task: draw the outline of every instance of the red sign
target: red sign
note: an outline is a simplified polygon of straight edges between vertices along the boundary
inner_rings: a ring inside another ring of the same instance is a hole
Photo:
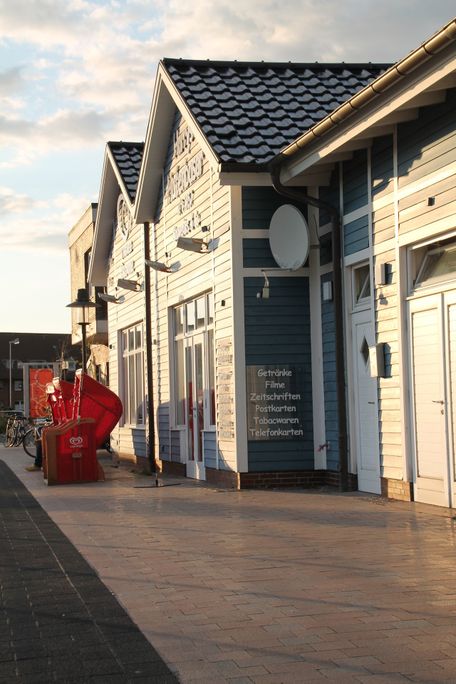
[[[52,382],[54,375],[53,369],[45,368],[34,369],[30,368],[29,373],[30,410],[29,413],[31,418],[45,417],[48,413],[48,406],[46,390],[46,385]]]

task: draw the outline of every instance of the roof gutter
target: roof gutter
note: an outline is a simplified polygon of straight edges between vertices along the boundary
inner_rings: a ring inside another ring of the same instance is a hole
[[[338,436],[339,458],[339,487],[341,491],[349,491],[348,463],[347,409],[346,404],[345,377],[345,357],[343,323],[342,270],[341,239],[341,218],[338,209],[328,203],[311,196],[301,189],[286,187],[280,182],[280,172],[281,162],[280,157],[269,166],[274,189],[281,195],[302,203],[326,210],[331,215],[332,231],[333,273],[333,290],[335,314],[336,371],[336,377],[338,412]]]
[[[290,145],[283,149],[279,156],[283,158],[289,158],[314,140],[319,139],[347,119],[350,115],[364,107],[375,98],[396,83],[402,79],[419,66],[456,39],[456,19],[453,19],[438,32],[368,85],[306,132]]]

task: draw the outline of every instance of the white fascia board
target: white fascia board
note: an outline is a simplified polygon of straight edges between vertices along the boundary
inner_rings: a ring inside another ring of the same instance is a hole
[[[107,282],[108,268],[108,259],[111,246],[112,236],[112,223],[113,219],[112,206],[113,198],[117,202],[118,191],[117,178],[110,157],[106,151],[105,155],[99,197],[98,210],[96,218],[88,278],[90,283],[95,286],[105,286]]]
[[[216,171],[218,167],[218,160],[198,125],[190,110],[185,103],[175,85],[160,62],[157,74],[146,136],[143,158],[138,183],[134,215],[136,223],[152,222],[155,217],[155,212],[165,159],[169,144],[169,139],[176,108],[181,112],[185,120],[191,125],[195,138],[206,157]]]
[[[435,89],[436,84],[456,71],[456,49],[453,45],[437,55],[435,60],[429,60],[422,68],[418,68],[408,76],[403,78],[385,92],[375,97],[372,102],[351,115],[346,122],[337,125],[320,140],[310,143],[307,149],[303,148],[302,153],[296,152],[289,161],[285,161],[282,166],[281,179],[282,183],[289,183],[295,176],[304,172],[322,160],[328,157],[358,136],[366,133],[370,128],[381,124],[384,119],[409,103],[413,106],[413,99],[428,89]]]

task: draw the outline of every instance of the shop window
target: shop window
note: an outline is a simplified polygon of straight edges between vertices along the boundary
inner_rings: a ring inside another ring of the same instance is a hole
[[[176,428],[191,424],[192,409],[200,397],[194,396],[197,386],[203,388],[204,402],[204,428],[215,427],[215,379],[214,334],[213,328],[214,316],[213,294],[209,293],[181,305],[172,310],[173,332],[173,395],[174,418]],[[198,370],[198,376],[192,376]]]
[[[409,263],[411,272],[412,288],[416,289],[424,287],[430,287],[436,284],[452,280],[456,278],[456,238],[453,236],[445,240],[435,241],[431,243],[414,247],[410,253],[410,259]]]
[[[121,332],[122,373],[122,401],[124,409],[124,423],[133,426],[143,426],[145,422],[144,408],[145,404],[144,395],[144,366],[143,357],[142,323]]]
[[[369,264],[364,264],[364,265],[353,268],[353,289],[354,307],[365,303],[369,299],[371,294],[370,275],[370,269]]]

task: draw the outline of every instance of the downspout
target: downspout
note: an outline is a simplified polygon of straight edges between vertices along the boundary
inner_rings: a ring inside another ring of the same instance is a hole
[[[145,336],[146,358],[147,390],[147,413],[146,442],[147,456],[151,473],[155,475],[155,483],[158,487],[158,475],[155,454],[154,412],[152,359],[152,337],[150,275],[150,269],[144,264],[145,315]],[[144,222],[144,257],[145,261],[150,259],[150,223]]]
[[[326,210],[330,214],[332,226],[333,276],[333,290],[335,313],[336,372],[336,379],[339,425],[339,433],[338,437],[340,477],[339,484],[340,491],[348,491],[348,458],[347,435],[347,416],[345,382],[345,351],[343,325],[342,270],[341,239],[341,217],[338,209],[322,200],[312,197],[303,191],[294,188],[286,187],[281,183],[280,177],[281,159],[271,162],[270,169],[273,186],[277,193],[292,200]]]

